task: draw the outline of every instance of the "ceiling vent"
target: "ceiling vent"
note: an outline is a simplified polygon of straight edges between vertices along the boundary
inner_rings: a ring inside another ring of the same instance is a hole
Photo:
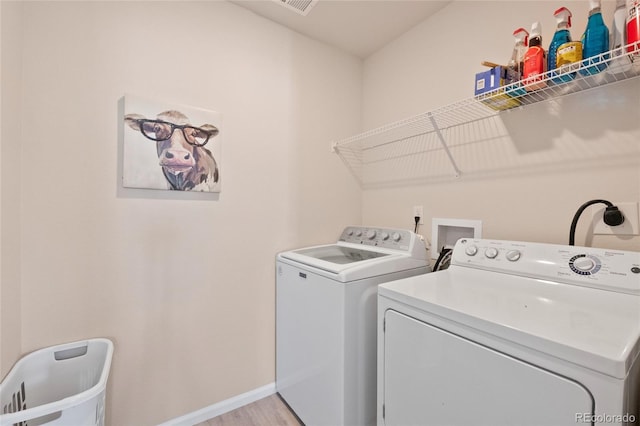
[[[306,16],[319,0],[272,0],[280,4],[284,7],[301,15]]]

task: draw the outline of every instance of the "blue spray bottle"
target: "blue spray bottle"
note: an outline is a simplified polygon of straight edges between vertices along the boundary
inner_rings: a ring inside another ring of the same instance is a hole
[[[601,0],[590,0],[590,9],[588,21],[586,29],[582,37],[584,64],[589,65],[595,64],[592,66],[588,66],[580,70],[580,73],[584,75],[590,75],[598,73],[605,69],[607,64],[602,62],[609,59],[608,54],[604,55],[609,49],[609,31],[604,23],[601,12]]]
[[[553,12],[557,22],[557,28],[550,45],[547,58],[548,68],[551,71],[552,83],[559,84],[570,81],[575,77],[575,72],[569,72],[570,68],[568,65],[575,62],[579,62],[582,58],[582,46],[580,42],[572,42],[570,31],[572,14],[567,7],[562,7]]]
[[[557,68],[556,59],[557,50],[561,45],[572,41],[569,29],[571,26],[571,12],[565,7],[561,7],[553,13],[557,21],[557,27],[549,47],[547,59],[548,61],[548,70],[553,70]]]

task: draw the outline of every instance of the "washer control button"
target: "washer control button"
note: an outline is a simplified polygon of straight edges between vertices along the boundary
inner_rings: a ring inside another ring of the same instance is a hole
[[[400,233],[396,232],[394,234],[393,232],[392,239],[396,242],[400,241],[401,237]]]
[[[485,256],[490,259],[496,258],[498,254],[498,250],[497,249],[493,247],[490,247],[485,250]]]
[[[519,260],[521,256],[521,252],[518,250],[510,250],[506,253],[506,257],[508,261],[514,262]]]
[[[382,240],[386,240],[385,241],[389,239],[389,234],[386,232],[382,232],[381,236]]]
[[[366,232],[366,237],[371,240],[375,238],[376,234],[376,231],[374,230],[370,230]]]
[[[478,250],[477,246],[473,245],[466,247],[465,252],[468,256],[474,256],[477,254]]]

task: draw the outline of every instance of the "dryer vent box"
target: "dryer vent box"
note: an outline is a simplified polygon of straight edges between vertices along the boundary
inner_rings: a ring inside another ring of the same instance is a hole
[[[432,218],[432,245],[431,249],[432,259],[437,259],[442,248],[453,248],[458,239],[463,238],[482,238],[482,220],[453,219],[439,218]]]

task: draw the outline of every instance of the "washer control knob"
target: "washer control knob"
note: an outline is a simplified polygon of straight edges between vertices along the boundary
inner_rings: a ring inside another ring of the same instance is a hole
[[[352,236],[354,232],[352,231],[354,230],[350,229],[347,231],[347,235],[350,236]]]
[[[507,261],[508,260],[512,262],[515,262],[519,260],[521,256],[521,252],[518,250],[509,250],[506,254]]]
[[[385,241],[389,239],[389,234],[386,232],[382,232],[381,236],[383,241],[384,239]]]
[[[582,257],[575,260],[574,259],[573,265],[575,268],[581,271],[586,271],[584,272],[591,271],[595,266],[595,261],[588,257]]]
[[[366,232],[366,237],[371,240],[375,238],[376,234],[376,231],[374,230],[370,230]]]
[[[392,239],[396,242],[400,241],[401,237],[400,233],[396,232],[394,232],[392,236]]]
[[[478,250],[477,246],[473,245],[466,247],[465,252],[468,256],[474,256],[477,254]]]
[[[587,276],[596,274],[600,270],[602,266],[600,260],[596,257],[591,255],[583,254],[579,254],[572,257],[569,261],[569,266],[572,271],[580,275]]]
[[[497,249],[493,247],[490,247],[485,250],[485,256],[490,259],[496,258],[498,254],[498,250]]]
[[[361,230],[357,230],[356,232],[356,236],[358,237],[362,236],[362,232]]]

